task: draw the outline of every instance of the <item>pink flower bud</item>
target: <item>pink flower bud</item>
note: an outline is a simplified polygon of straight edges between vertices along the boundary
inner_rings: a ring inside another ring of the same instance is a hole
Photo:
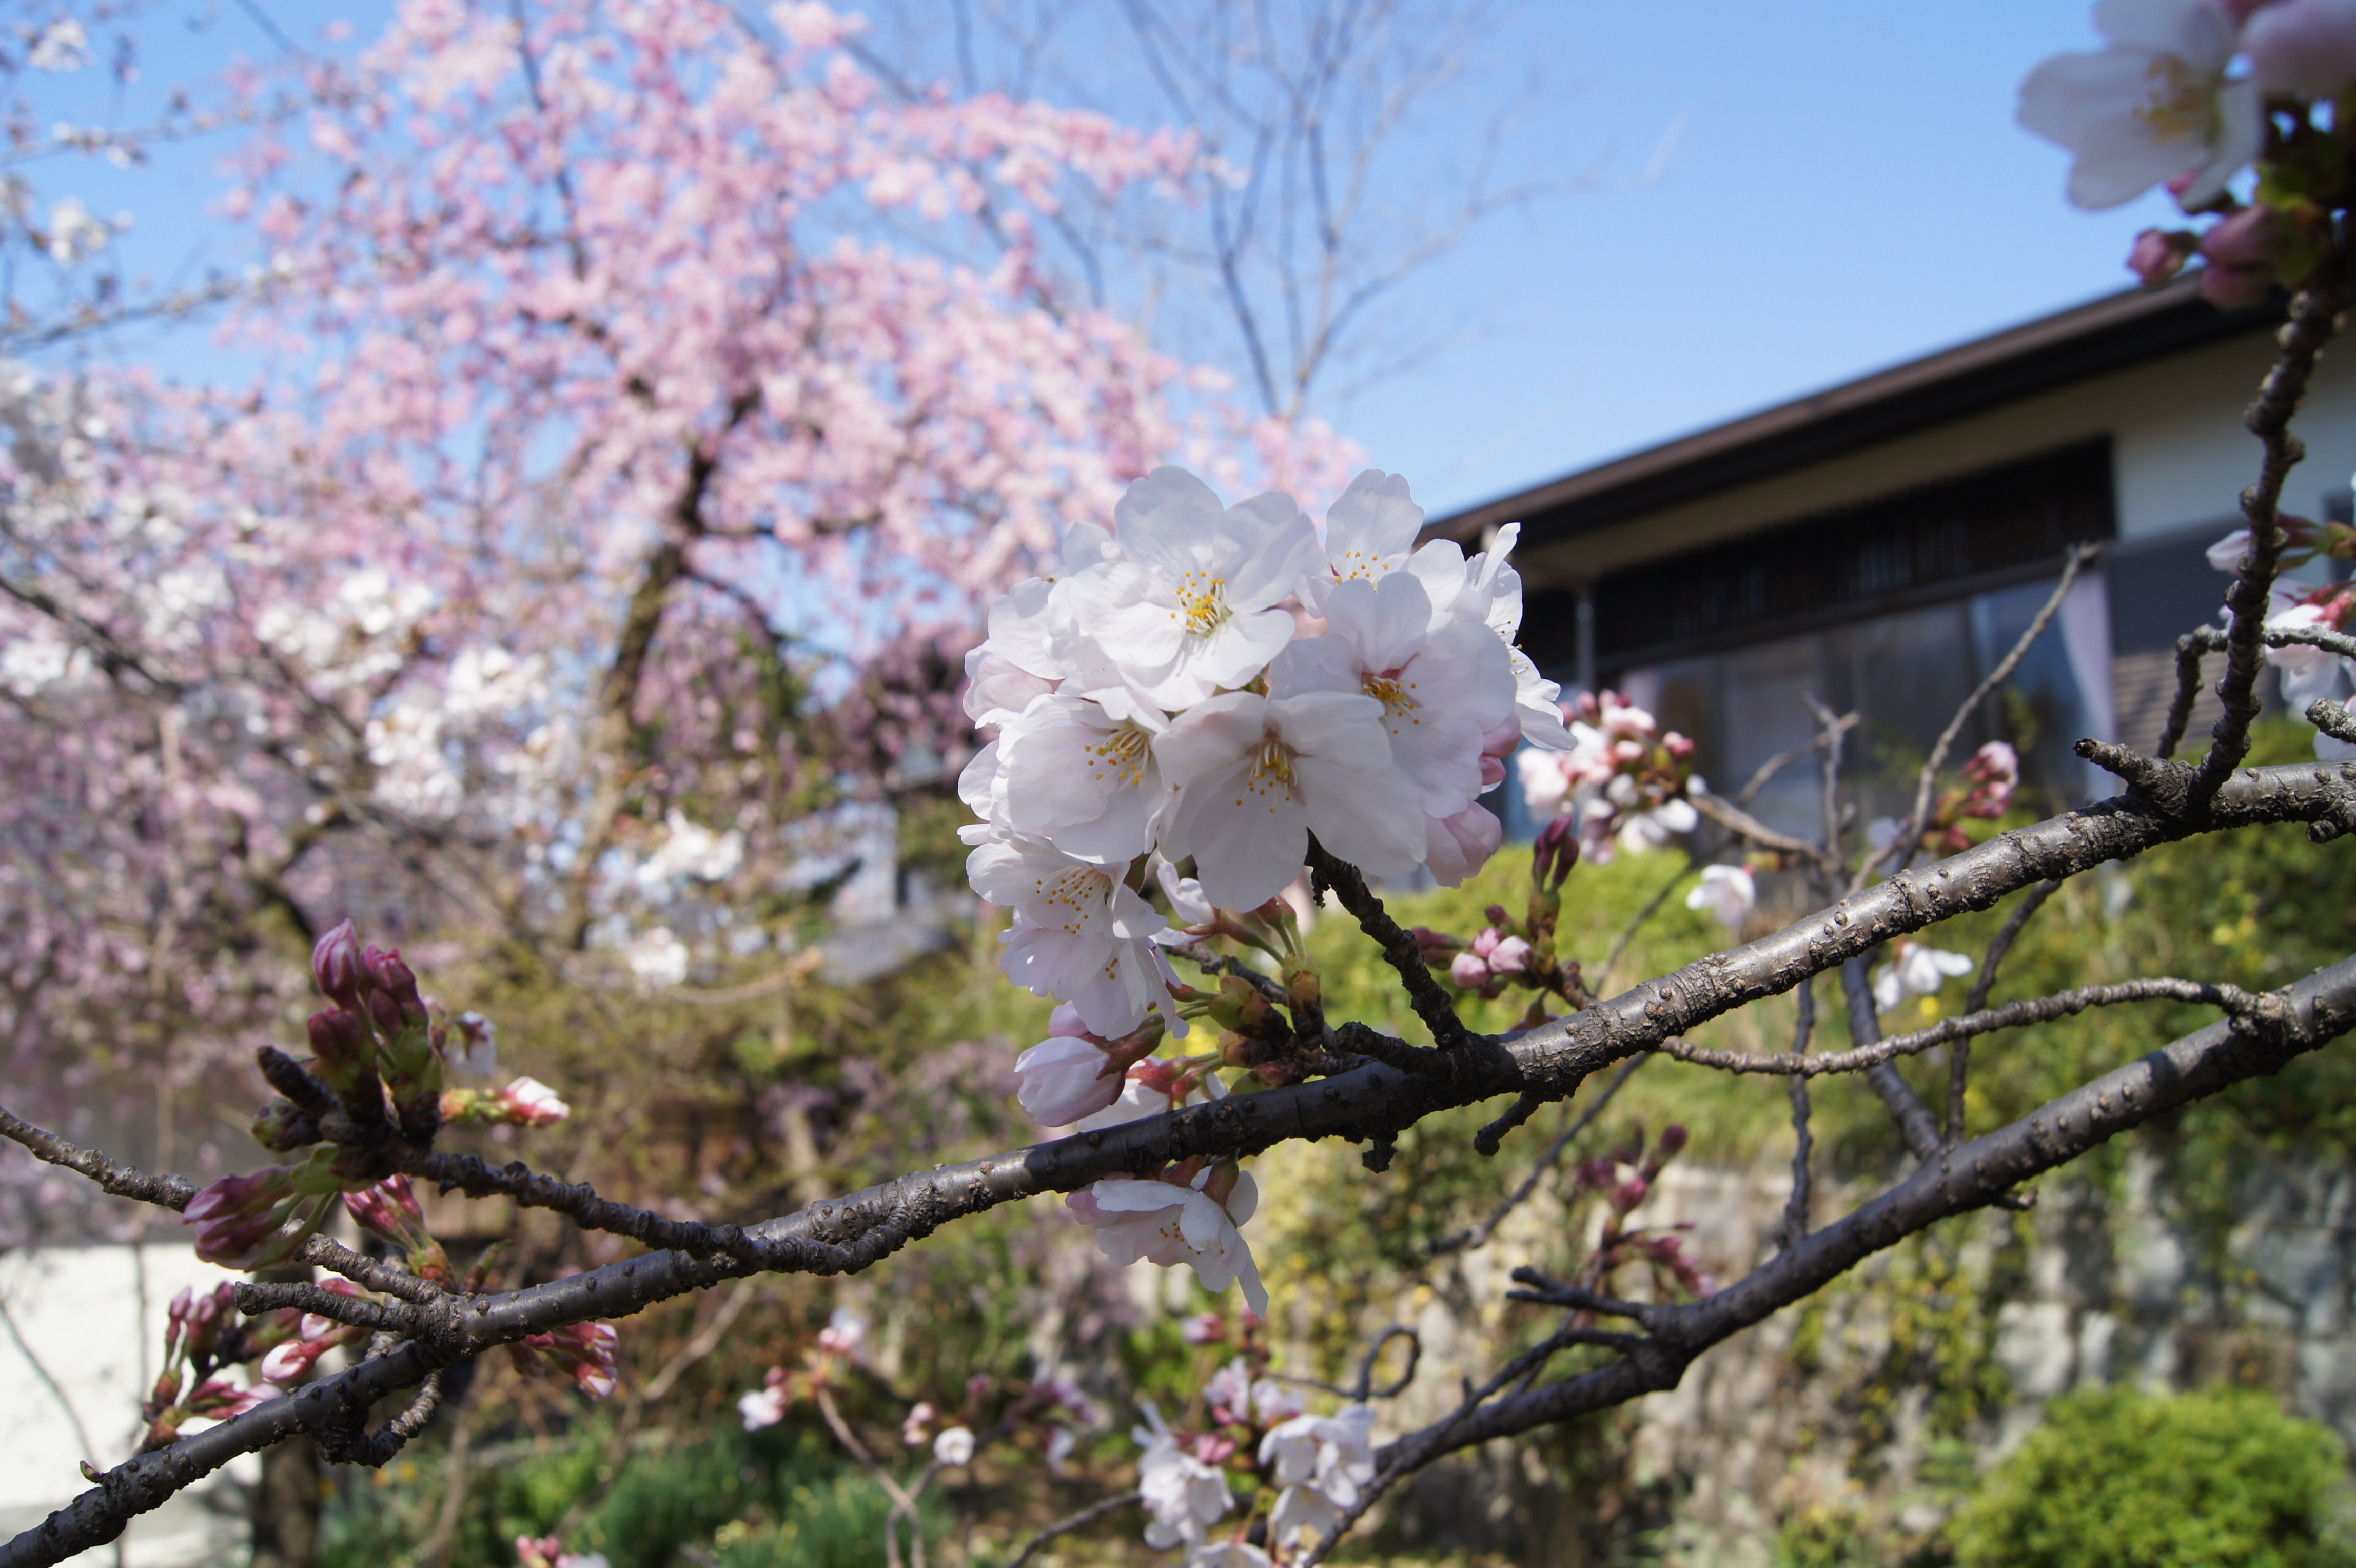
[[[551,1125],[569,1116],[569,1107],[547,1086],[531,1078],[519,1078],[498,1091],[496,1096],[501,1119],[515,1124],[538,1127]]]
[[[1531,950],[1530,944],[1521,937],[1508,937],[1500,941],[1486,961],[1493,973],[1502,975],[1520,973],[1526,967]]]
[[[1689,1135],[1687,1128],[1683,1124],[1672,1123],[1661,1132],[1657,1146],[1659,1157],[1665,1160],[1675,1157],[1687,1144]]]
[[[1486,985],[1490,978],[1487,965],[1482,959],[1470,952],[1457,954],[1451,963],[1450,972],[1451,981],[1462,989],[1477,990]]]
[[[2200,237],[2191,231],[2147,229],[2137,235],[2126,263],[2146,287],[2158,286],[2177,275],[2200,248]]]
[[[1579,861],[1579,852],[1575,815],[1558,815],[1550,820],[1537,835],[1533,846],[1533,881],[1543,889],[1550,891],[1558,888]]]
[[[918,1402],[904,1419],[902,1434],[904,1445],[911,1447],[922,1446],[929,1441],[929,1426],[938,1419],[938,1412],[929,1402]]]
[[[1090,1037],[1054,1036],[1026,1050],[1015,1061],[1017,1098],[1024,1111],[1044,1126],[1062,1126],[1105,1109],[1119,1098],[1125,1078],[1119,1065]]]
[[[320,1011],[311,1015],[306,1026],[312,1052],[332,1079],[348,1075],[350,1069],[368,1061],[369,1049],[359,1016],[340,1006]]]
[[[312,973],[321,993],[345,1008],[359,1009],[361,990],[368,983],[360,945],[352,921],[347,918],[330,929],[316,941],[312,957]]]
[[[2258,204],[2233,214],[2213,226],[2201,240],[2201,251],[2209,263],[2202,275],[2202,295],[2220,307],[2231,308],[2257,303],[2274,283],[2286,236],[2281,215],[2273,208]]]
[[[260,1364],[260,1374],[265,1381],[284,1386],[298,1381],[310,1371],[313,1365],[331,1346],[327,1340],[304,1340],[299,1338],[282,1343],[271,1350]]]

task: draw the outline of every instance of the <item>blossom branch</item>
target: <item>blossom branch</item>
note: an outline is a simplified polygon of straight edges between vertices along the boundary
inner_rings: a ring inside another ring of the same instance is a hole
[[[2232,985],[2160,977],[2088,986],[1947,1018],[1922,1029],[1845,1052],[1810,1056],[1799,1052],[1772,1057],[1705,1049],[1676,1039],[1662,1047],[1665,1053],[1686,1062],[1738,1074],[1766,1074],[1807,1077],[1858,1072],[1950,1042],[2072,1016],[2090,1008],[2162,999],[2216,1006],[2237,1017],[2255,1017],[2265,1009],[2265,998]]]
[[[1308,865],[1319,879],[1329,887],[1398,972],[1413,1008],[1430,1031],[1437,1045],[1444,1051],[1458,1050],[1473,1038],[1456,1013],[1451,1001],[1434,978],[1414,937],[1388,916],[1379,897],[1373,894],[1356,867],[1333,857],[1312,838],[1308,845]]]
[[[1882,1044],[1878,1007],[1869,978],[1869,959],[1860,956],[1848,959],[1842,966],[1841,974],[1850,1035],[1856,1049],[1847,1055],[1873,1056],[1873,1063],[1864,1069],[1868,1081],[1882,1100],[1909,1147],[1918,1159],[1929,1159],[1939,1144],[1938,1126],[1927,1106],[1885,1055],[1875,1055]],[[1671,1049],[1684,1042],[1672,1042]]]
[[[1008,1564],[1008,1568],[1026,1568],[1053,1541],[1064,1536],[1142,1501],[1142,1492],[1133,1489],[1100,1500],[1045,1527],[1034,1535]]]
[[[2069,1162],[2123,1132],[2247,1079],[2266,1076],[2356,1026],[2356,960],[2351,958],[2273,993],[2265,1022],[2230,1018],[2191,1034],[2054,1100],[2016,1122],[1922,1164],[1911,1176],[1770,1261],[1739,1282],[1697,1302],[1644,1308],[1648,1336],[1639,1347],[1607,1365],[1503,1401],[1469,1417],[1461,1413],[1397,1440],[1378,1455],[1387,1470],[1415,1468],[1459,1449],[1622,1404],[1644,1393],[1675,1388],[1690,1362],[1712,1346],[1820,1289],[1860,1262],[1944,1219],[1991,1205],[2021,1183]]]
[[[1785,1080],[1795,1142],[1792,1163],[1791,1188],[1779,1232],[1781,1247],[1786,1251],[1806,1236],[1811,1200],[1812,1107],[1804,1073],[1794,1073]],[[1810,1043],[1815,1015],[1813,978],[1798,987],[1793,1057],[1804,1058]]]
[[[446,1338],[410,1340],[359,1366],[131,1462],[0,1551],[0,1568],[35,1568],[112,1539],[127,1520],[232,1458],[366,1408],[458,1358],[568,1325],[630,1315],[652,1304],[758,1269],[829,1273],[862,1269],[963,1214],[1192,1157],[1247,1155],[1288,1139],[1394,1133],[1437,1111],[1513,1091],[1567,1097],[1591,1073],[1966,908],[1985,908],[2016,890],[2198,833],[2267,822],[2327,822],[2356,810],[2356,766],[2304,765],[2237,770],[2198,811],[2169,812],[2135,793],[2003,834],[1922,870],[1907,870],[1770,936],[1697,962],[1506,1041],[1444,1054],[1451,1070],[1435,1078],[1374,1062],[1328,1079],[1240,1096],[894,1180],[745,1230],[760,1245],[757,1266],[733,1256],[715,1240],[705,1256],[662,1251],[500,1295],[440,1299],[455,1331]],[[1816,1232],[1745,1283],[1711,1299],[1724,1321],[1681,1318],[1680,1361],[1644,1348],[1604,1369],[1515,1399],[1469,1422],[1466,1429],[1493,1436],[1590,1408],[1609,1391],[1622,1399],[1670,1383],[1698,1349],[1807,1292],[1896,1236],[1884,1216],[1914,1224],[1996,1201],[2014,1184],[2163,1109],[2277,1066],[2356,1020],[2356,962],[2292,986],[2280,1029],[2263,1041],[2222,1025],[2108,1077],[2023,1122],[1933,1158],[1860,1221]],[[168,1208],[186,1201],[185,1184],[129,1173],[10,1117],[0,1130],[56,1162]]]
[[[1924,829],[1936,780],[1958,736],[1982,703],[2010,677],[2054,618],[2081,572],[2099,555],[2100,545],[2083,543],[2072,546],[2065,554],[2060,579],[2032,620],[2008,651],[1960,703],[1933,746],[1919,774],[1913,802],[1901,829],[1884,850],[1865,859],[1854,875],[1851,886],[1860,886],[1882,865],[1894,858],[1910,859]]]
[[[2289,430],[2321,349],[2336,333],[2352,289],[2348,262],[2335,248],[2321,284],[2301,290],[2291,301],[2290,318],[2278,336],[2278,353],[2244,421],[2264,447],[2259,480],[2242,493],[2241,506],[2250,532],[2250,548],[2227,596],[2226,671],[2217,689],[2224,712],[2212,731],[2212,744],[2190,785],[2190,800],[2196,805],[2211,799],[2249,752],[2248,731],[2260,712],[2254,691],[2263,665],[2264,626],[2287,536],[2279,524],[2278,502],[2288,471],[2306,456],[2304,443]]]

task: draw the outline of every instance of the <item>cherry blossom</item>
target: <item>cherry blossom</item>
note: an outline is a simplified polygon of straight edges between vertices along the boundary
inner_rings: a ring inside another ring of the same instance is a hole
[[[1120,1178],[1104,1180],[1066,1197],[1067,1208],[1096,1230],[1098,1248],[1116,1262],[1128,1263],[1144,1258],[1166,1267],[1187,1262],[1208,1291],[1220,1292],[1240,1280],[1244,1297],[1252,1311],[1265,1315],[1269,1298],[1248,1246],[1239,1232],[1257,1207],[1257,1186],[1249,1173],[1236,1170],[1231,1163],[1204,1167],[1190,1183]]]
[[[1353,578],[1337,582],[1325,597],[1326,635],[1293,641],[1271,664],[1269,693],[1279,699],[1312,690],[1367,695],[1379,703],[1394,765],[1419,789],[1426,815],[1445,820],[1465,809],[1484,786],[1481,757],[1491,732],[1501,727],[1517,739],[1508,647],[1479,622],[1434,625],[1430,595],[1411,574],[1394,573],[1375,585]]]
[[[1310,524],[1291,498],[1271,491],[1224,509],[1208,485],[1182,468],[1163,466],[1130,487],[1115,510],[1116,532],[1125,560],[1092,565],[1070,580],[1069,599],[1079,627],[1134,681],[1169,708],[1184,707],[1253,678],[1293,635],[1293,618],[1280,606],[1298,592],[1317,542]]]
[[[1115,692],[1105,694],[1111,703],[1057,693],[1040,695],[1007,723],[998,742],[998,771],[992,788],[1005,796],[1005,819],[1014,832],[1048,840],[1067,854],[1092,861],[1128,863],[1152,841],[1151,819],[1167,802],[1153,743],[1169,725],[1162,713],[1151,704],[1122,702]]]
[[[1891,962],[1876,975],[1872,990],[1876,1004],[1885,1014],[1911,996],[1935,995],[1948,978],[1971,973],[1976,962],[1965,955],[1936,949],[1908,939],[1900,939],[1893,946]]]
[[[1150,1401],[1141,1402],[1147,1424],[1132,1429],[1132,1436],[1145,1451],[1140,1457],[1140,1489],[1151,1518],[1144,1535],[1148,1545],[1164,1549],[1183,1545],[1191,1550],[1202,1546],[1207,1528],[1225,1516],[1233,1503],[1223,1471],[1188,1453],[1164,1422],[1157,1407]]]
[[[1016,1060],[1017,1097],[1024,1111],[1046,1126],[1065,1125],[1090,1118],[1114,1105],[1130,1081],[1126,1073],[1131,1062],[1150,1053],[1160,1036],[1159,1029],[1146,1028],[1130,1041],[1115,1046],[1089,1033],[1071,1004],[1060,1004],[1052,1015],[1050,1038],[1024,1051]]]
[[[1702,869],[1698,885],[1688,892],[1686,901],[1687,908],[1697,910],[1707,909],[1727,929],[1740,933],[1757,902],[1755,881],[1747,866],[1713,865]]]
[[[1231,691],[1198,703],[1178,718],[1156,745],[1162,771],[1181,793],[1171,812],[1162,847],[1173,859],[1194,858],[1204,894],[1221,908],[1252,908],[1274,897],[1299,874],[1312,832],[1327,850],[1376,876],[1401,876],[1420,862],[1428,846],[1419,789],[1391,766],[1391,746],[1381,703],[1365,695],[1312,691],[1280,699]]]
[[[1002,964],[1010,979],[1039,994],[1069,1002],[1089,1031],[1108,1038],[1121,1036],[1137,1027],[1151,1008],[1165,1007],[1175,975],[1153,938],[1168,922],[1111,869],[1071,856],[1041,841],[1010,836],[981,844],[968,858],[969,878],[981,897],[1015,909],[1015,922],[1001,938],[1008,949]],[[1172,1015],[1172,1032],[1183,1035],[1185,1026]]]
[[[2265,90],[2322,100],[2334,98],[2356,80],[2356,5],[2348,0],[2266,0],[2250,13],[2239,38],[2258,85]]]
[[[2257,82],[2225,75],[2237,47],[2235,20],[2218,0],[2104,0],[2095,8],[2095,23],[2111,43],[2103,53],[2058,55],[2038,66],[2022,86],[2018,118],[2023,127],[2069,147],[2075,156],[2068,188],[2070,201],[2083,209],[2118,206],[2167,181],[2188,210],[2207,207],[2261,151],[2264,130]]]
[[[936,1463],[945,1466],[962,1466],[970,1463],[976,1449],[976,1435],[965,1426],[951,1426],[942,1430],[933,1440],[932,1452]]]
[[[1301,1413],[1272,1427],[1262,1439],[1258,1458],[1283,1490],[1271,1518],[1270,1533],[1280,1545],[1291,1545],[1303,1531],[1312,1530],[1322,1537],[1331,1534],[1343,1510],[1352,1506],[1375,1475],[1372,1446],[1374,1412],[1370,1406],[1356,1402],[1330,1417]]]

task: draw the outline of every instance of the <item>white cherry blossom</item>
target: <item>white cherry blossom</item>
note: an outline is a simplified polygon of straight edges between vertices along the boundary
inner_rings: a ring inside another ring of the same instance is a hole
[[[1480,870],[1500,847],[1503,831],[1502,819],[1478,801],[1448,817],[1426,817],[1425,865],[1436,881],[1445,886],[1458,886]]]
[[[1254,678],[1294,634],[1293,617],[1280,606],[1298,592],[1317,551],[1314,531],[1291,499],[1271,491],[1224,509],[1205,484],[1183,469],[1164,466],[1132,485],[1116,509],[1116,532],[1125,560],[1089,566],[1065,584],[1077,628],[1165,708],[1182,708]]]
[[[1165,1004],[1176,977],[1153,938],[1167,923],[1143,898],[1119,880],[1123,867],[1108,868],[1071,856],[1043,842],[1010,836],[982,843],[967,859],[969,880],[982,898],[1015,908],[1015,922],[1000,939],[1008,946],[1002,965],[1010,979],[1038,994],[1070,1003],[1091,1033],[1115,1038],[1135,1029],[1151,1008]],[[1173,1015],[1173,1033],[1184,1032]]]
[[[1745,866],[1713,865],[1702,869],[1698,885],[1687,893],[1686,908],[1696,910],[1708,909],[1723,927],[1739,933],[1757,903],[1754,876]]]
[[[1131,1436],[1145,1449],[1140,1459],[1140,1490],[1151,1519],[1144,1535],[1147,1545],[1164,1549],[1183,1545],[1192,1549],[1201,1547],[1209,1526],[1224,1517],[1233,1504],[1224,1472],[1187,1453],[1169,1428],[1152,1401],[1140,1402],[1148,1424],[1132,1428]]]
[[[1237,1172],[1224,1204],[1204,1192],[1217,1166],[1199,1172],[1192,1185],[1131,1178],[1108,1178],[1068,1197],[1066,1206],[1096,1230],[1098,1248],[1114,1262],[1126,1264],[1142,1258],[1165,1267],[1189,1263],[1206,1290],[1217,1293],[1240,1281],[1245,1300],[1253,1311],[1265,1316],[1269,1300],[1248,1246],[1239,1232],[1257,1207],[1257,1185],[1248,1172]]]
[[[2221,0],[2102,0],[2094,17],[2111,46],[2099,54],[2069,53],[2040,64],[2022,85],[2018,117],[2022,127],[2067,146],[2075,156],[2068,187],[2069,199],[2083,209],[2103,209],[2121,205],[2162,182],[2181,182],[2176,193],[2188,211],[2208,206],[2262,148],[2264,126],[2259,90],[2254,80],[2225,75],[2237,47],[2235,21]]]
[[[1306,585],[1309,600],[1321,613],[1334,584],[1355,582],[1375,585],[1406,566],[1424,521],[1424,510],[1413,501],[1408,481],[1401,476],[1369,469],[1359,473],[1326,512],[1323,569],[1312,569]]]
[[[1378,701],[1394,765],[1419,791],[1424,812],[1444,819],[1466,808],[1483,788],[1483,753],[1490,730],[1512,725],[1514,689],[1507,647],[1483,624],[1434,624],[1429,593],[1412,574],[1396,573],[1376,583],[1349,579],[1336,583],[1326,596],[1327,634],[1293,642],[1270,665],[1270,695],[1280,698],[1320,691],[1364,695]]]
[[[963,701],[966,713],[979,726],[995,727],[1023,711],[1034,697],[1053,690],[1071,671],[1051,648],[1049,612],[1055,584],[1042,577],[1017,583],[990,607],[985,641],[967,653],[965,663],[968,683]]]
[[[1149,1058],[1133,1065],[1120,1082],[1118,1094],[1104,1108],[1077,1119],[1075,1130],[1085,1133],[1103,1130],[1148,1116],[1163,1114],[1186,1103],[1197,1092],[1209,1101],[1225,1098],[1228,1090],[1215,1073],[1190,1076],[1183,1066],[1165,1058]]]
[[[1179,717],[1155,745],[1163,775],[1181,791],[1164,829],[1162,850],[1173,859],[1194,858],[1203,893],[1220,908],[1250,908],[1276,896],[1299,873],[1312,832],[1329,852],[1376,876],[1401,876],[1422,860],[1428,843],[1419,789],[1394,767],[1382,703],[1364,695],[1316,691],[1274,699],[1235,691],[1201,703]]]
[[[1877,1007],[1886,1013],[1909,997],[1936,994],[1947,979],[1969,973],[1976,967],[1975,961],[1963,954],[1939,950],[1902,938],[1895,944],[1892,961],[1875,977],[1873,993]]]
[[[1047,839],[1066,853],[1090,861],[1128,863],[1147,849],[1152,818],[1168,801],[1152,744],[1169,725],[1162,713],[1149,703],[1121,702],[1114,693],[1104,703],[1059,692],[1034,697],[1022,714],[1006,724],[997,745],[999,775],[992,780],[993,801],[1002,796],[1004,818],[1015,832]]]
[[[1046,1127],[1066,1125],[1109,1107],[1119,1096],[1126,1079],[1098,1043],[1088,1037],[1057,1035],[1024,1051],[1016,1060],[1017,1097],[1024,1112]]]
[[[976,1442],[975,1434],[968,1428],[960,1425],[945,1428],[934,1438],[932,1449],[936,1464],[950,1467],[962,1466],[969,1464],[975,1453]]]

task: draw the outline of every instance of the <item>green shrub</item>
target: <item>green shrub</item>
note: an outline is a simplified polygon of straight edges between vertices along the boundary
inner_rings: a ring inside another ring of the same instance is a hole
[[[1959,1568],[2314,1568],[2356,1561],[2344,1548],[2325,1541],[2332,1496],[2344,1478],[2341,1444],[2328,1428],[2282,1413],[2274,1396],[2255,1390],[2221,1387],[2195,1393],[2160,1397],[2121,1389],[2082,1392],[2053,1401],[2041,1425],[2014,1455],[1995,1467],[1949,1527]]]

